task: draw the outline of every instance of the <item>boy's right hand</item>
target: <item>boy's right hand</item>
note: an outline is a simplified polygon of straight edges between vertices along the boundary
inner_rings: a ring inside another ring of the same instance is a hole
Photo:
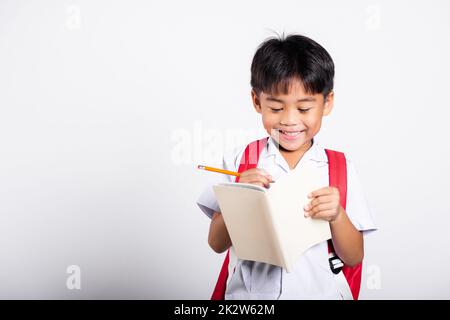
[[[273,180],[269,173],[268,173],[263,169],[258,168],[254,168],[242,172],[240,175],[239,179],[239,183],[248,183],[257,185],[263,187],[269,188],[270,186],[270,182],[273,182]]]

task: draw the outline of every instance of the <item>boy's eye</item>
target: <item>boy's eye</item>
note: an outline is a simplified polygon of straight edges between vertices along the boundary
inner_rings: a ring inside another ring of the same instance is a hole
[[[274,112],[278,112],[284,110],[281,108],[269,108]]]
[[[269,108],[271,111],[277,113],[275,112],[279,112],[283,110],[283,108],[275,108],[269,107]],[[309,108],[298,108],[298,110],[302,113],[306,112],[311,109]]]

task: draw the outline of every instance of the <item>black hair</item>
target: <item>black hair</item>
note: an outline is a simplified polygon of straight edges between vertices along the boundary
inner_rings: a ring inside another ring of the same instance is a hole
[[[322,93],[325,97],[333,90],[334,68],[334,64],[330,55],[323,47],[313,40],[305,36],[295,34],[291,34],[286,37],[283,35],[266,39],[258,48],[253,58],[251,66],[251,84],[252,88],[258,96],[262,92],[275,95],[288,93],[293,80],[300,80],[306,92],[310,94]]]

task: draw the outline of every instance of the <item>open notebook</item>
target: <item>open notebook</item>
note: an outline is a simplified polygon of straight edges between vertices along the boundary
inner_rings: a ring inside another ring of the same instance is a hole
[[[272,183],[269,189],[250,184],[240,183],[223,183],[213,186],[223,217],[237,256],[241,259],[268,263],[285,268],[287,272],[291,272],[295,262],[307,249],[316,244],[331,238],[329,223],[324,220],[305,218],[303,207],[310,201],[306,194],[325,186],[320,184],[317,167],[311,166],[306,166],[296,169],[279,178],[276,183]]]

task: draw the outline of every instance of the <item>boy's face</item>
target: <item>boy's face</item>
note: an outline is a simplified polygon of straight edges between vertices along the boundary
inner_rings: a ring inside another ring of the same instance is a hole
[[[261,91],[258,97],[252,89],[251,93],[254,106],[257,112],[261,114],[264,127],[268,133],[279,145],[281,151],[293,152],[301,150],[305,148],[305,146],[309,147],[309,143],[314,136],[318,133],[321,127],[322,117],[329,114],[333,106],[334,95],[332,91],[325,99],[321,93],[317,94],[310,94],[306,93],[301,82],[295,79],[292,84],[288,93],[274,96]]]

